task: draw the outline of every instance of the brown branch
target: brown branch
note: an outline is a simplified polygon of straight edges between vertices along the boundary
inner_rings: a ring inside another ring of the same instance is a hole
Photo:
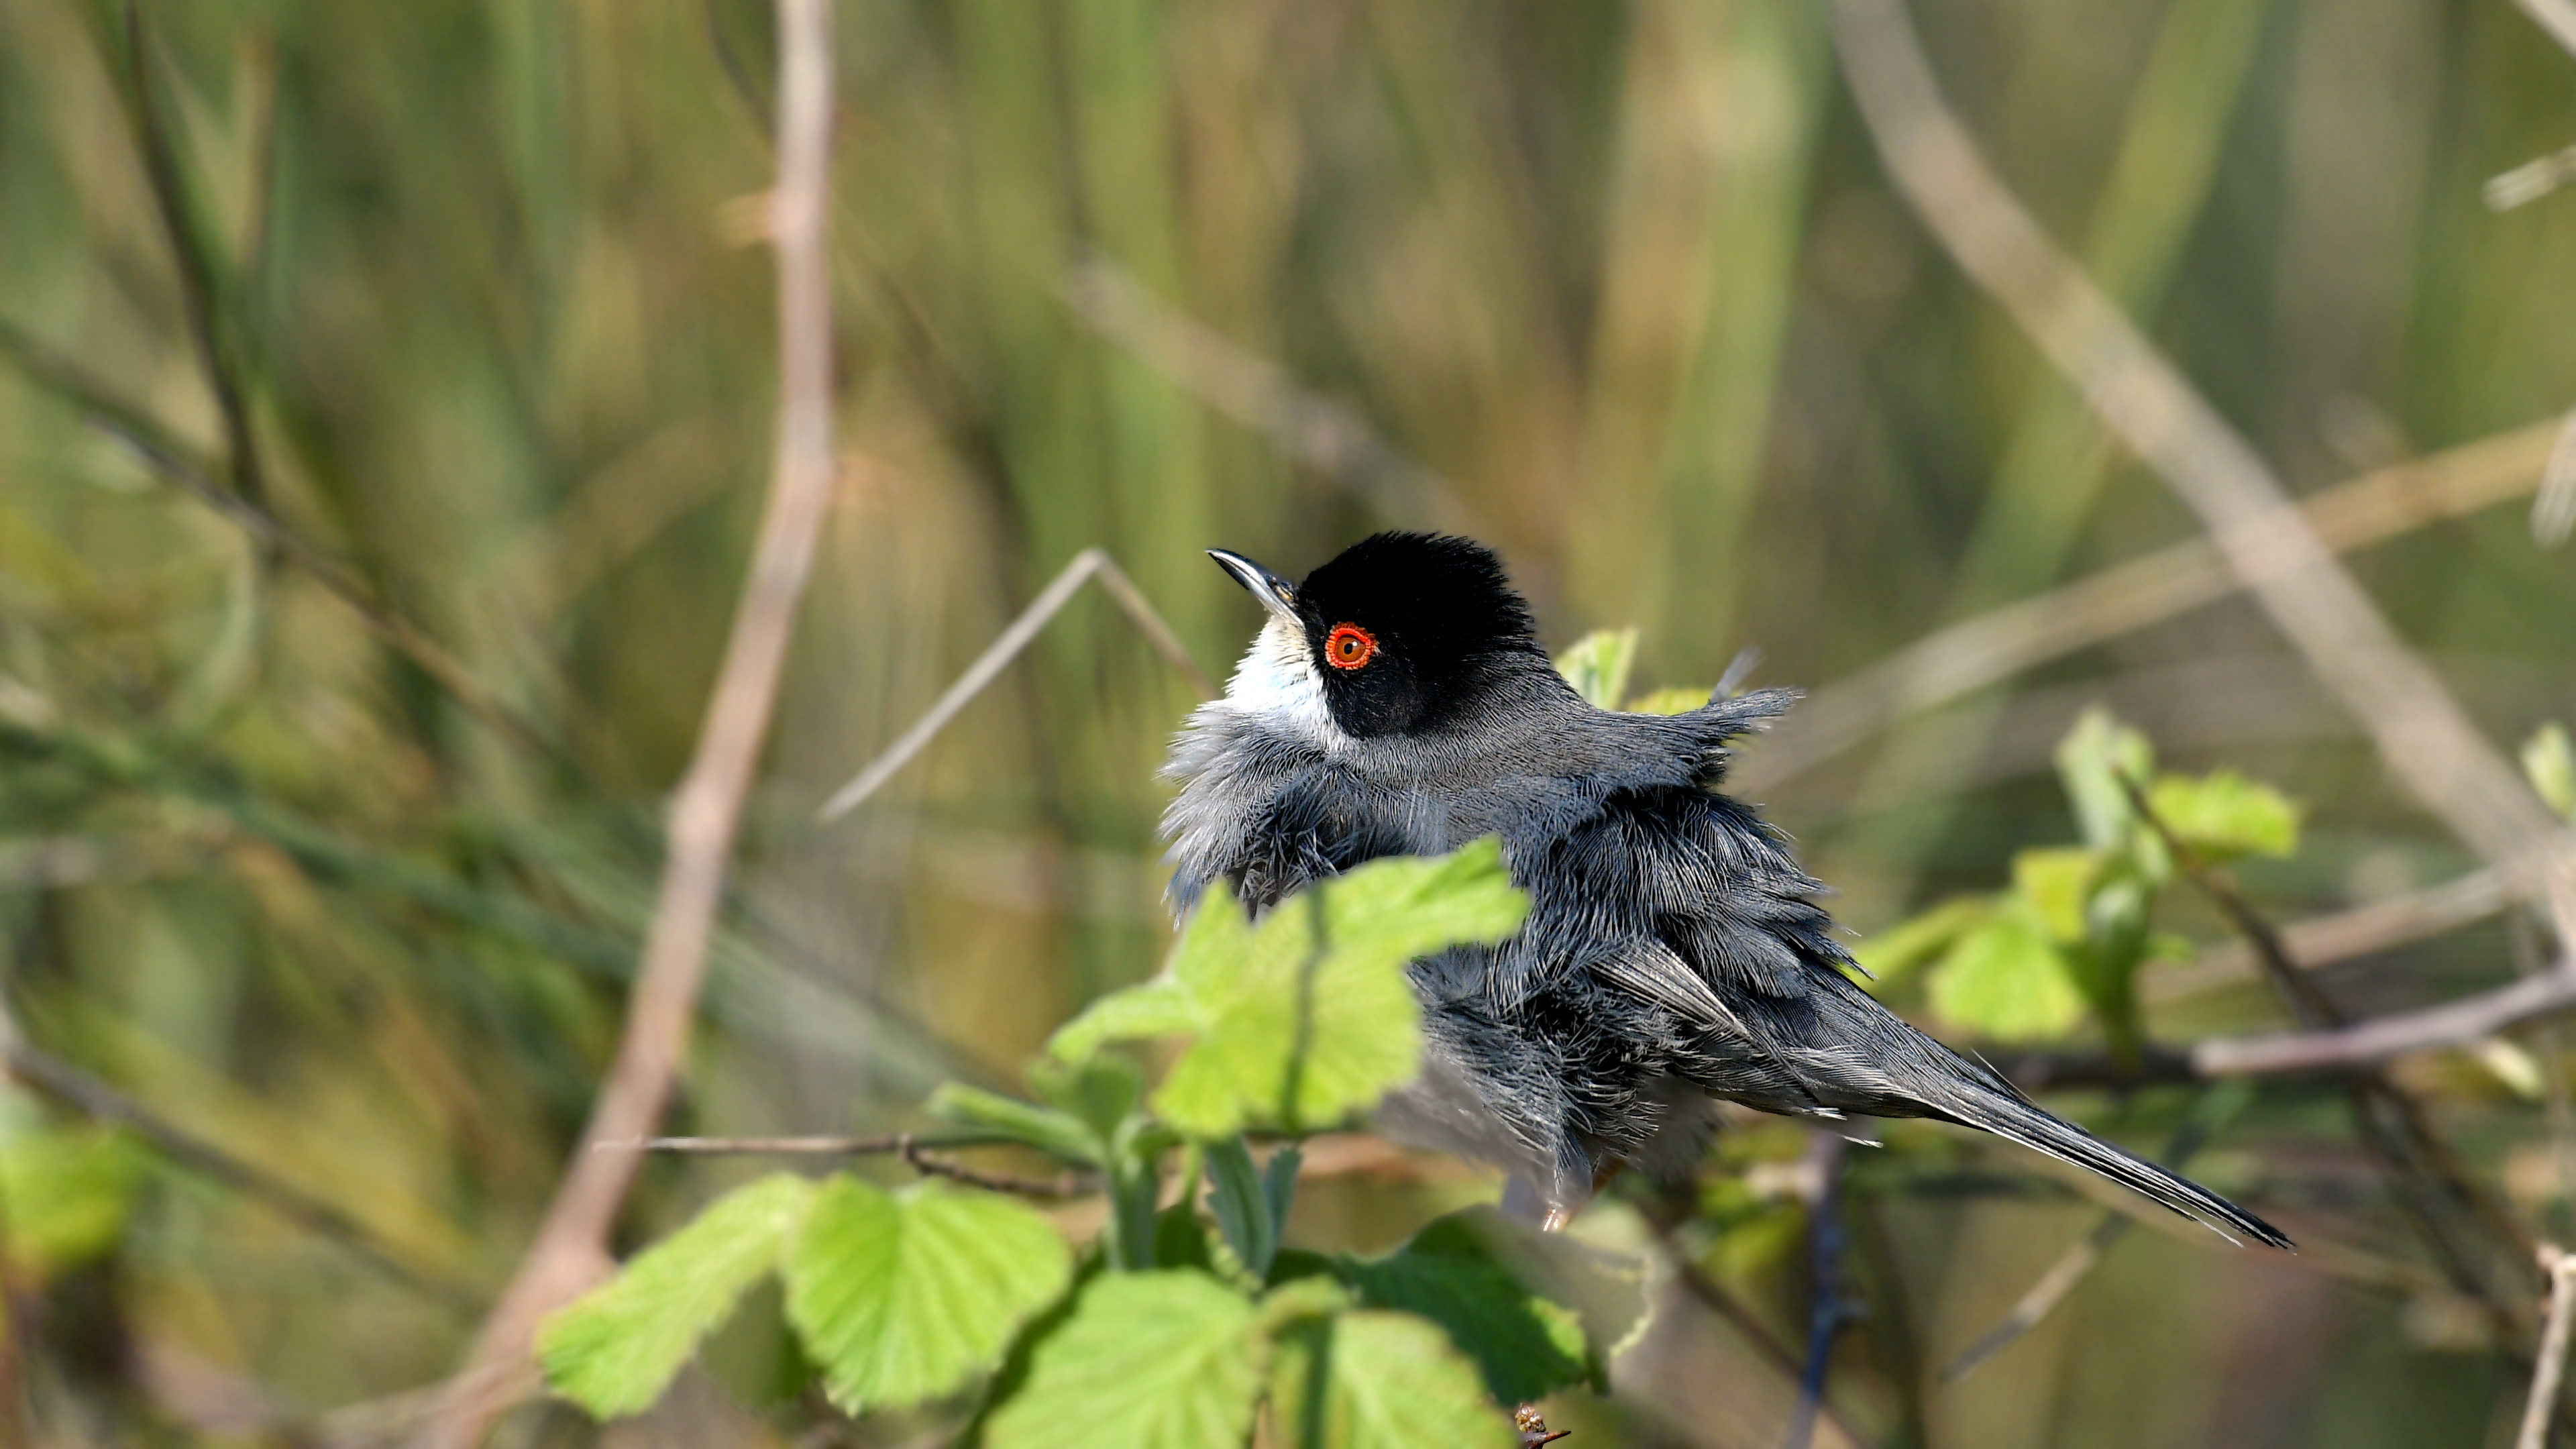
[[[2304,971],[2435,936],[2498,913],[2510,903],[2510,891],[2493,869],[2479,869],[2439,885],[2276,928],[2281,948],[2292,964]],[[2191,962],[2142,977],[2142,999],[2162,1003],[2237,982],[2260,973],[2254,948],[2240,939],[2204,951]]]
[[[2105,425],[2195,512],[2228,566],[2374,740],[2388,770],[2431,812],[2482,856],[2550,903],[2563,942],[2576,942],[2576,846],[2459,706],[2438,676],[2414,656],[2304,518],[2258,455],[2042,230],[1991,169],[1942,98],[1906,13],[1897,0],[1834,0],[1832,28],[1845,75],[1887,171],[1954,260],[2078,387]]]
[[[619,1047],[582,1135],[583,1142],[648,1136],[666,1102],[685,1049],[735,833],[768,726],[791,633],[835,477],[829,259],[826,248],[833,86],[830,0],[779,0],[779,166],[769,212],[770,238],[777,255],[781,402],[774,473],[751,565],[693,758],[672,799],[665,865]],[[425,1449],[470,1449],[530,1374],[529,1355],[538,1319],[597,1280],[608,1268],[607,1238],[641,1159],[637,1154],[593,1152],[578,1150],[516,1275],[480,1331],[460,1381],[474,1388],[446,1394],[417,1442]]]
[[[2372,1063],[2351,1073],[2345,1081],[2347,1103],[2357,1135],[2381,1164],[2418,1231],[2460,1291],[2478,1297],[2501,1340],[2510,1342],[2517,1328],[2509,1305],[2492,1291],[2433,1208],[2438,1194],[2470,1214],[2520,1256],[2529,1256],[2535,1245],[2514,1216],[2479,1185],[2434,1128],[2422,1104]],[[2342,1027],[2347,1018],[2311,975],[2297,969],[2279,935],[2224,874],[2205,861],[2156,811],[2143,785],[2124,773],[2114,775],[2136,815],[2162,842],[2185,877],[2210,900],[2253,949],[2269,980],[2307,1029]],[[2396,1125],[2393,1137],[2382,1114]]]
[[[1707,1274],[1685,1249],[1679,1238],[1680,1221],[1668,1214],[1650,1211],[1641,1214],[1675,1271],[1675,1280],[1693,1301],[1736,1330],[1753,1347],[1759,1356],[1793,1384],[1799,1383],[1805,1370],[1801,1360],[1745,1305]],[[1850,1444],[1864,1448],[1872,1443],[1829,1402],[1819,1404],[1818,1411],[1824,1421],[1833,1425]]]
[[[1043,628],[1073,599],[1083,584],[1095,579],[1142,633],[1151,647],[1186,678],[1203,699],[1215,695],[1215,686],[1190,657],[1178,637],[1104,550],[1084,549],[1026,606],[916,723],[817,809],[817,822],[830,823],[856,808],[916,757],[1029,645]]]
[[[1100,1186],[1096,1176],[1067,1170],[1048,1180],[984,1171],[962,1165],[952,1158],[931,1155],[908,1134],[899,1134],[894,1153],[920,1174],[942,1177],[994,1192],[1045,1199],[1066,1199],[1093,1192]]]
[[[1898,717],[1926,712],[2037,666],[2228,597],[2244,587],[2210,541],[2193,538],[1935,632],[1873,664],[1816,690],[1798,711],[1796,728],[1768,736],[1733,772],[1740,785],[1757,790],[1778,784],[1858,746]],[[2300,510],[2320,539],[2337,552],[2350,552],[2446,519],[2463,517],[2532,491],[2549,465],[2561,425],[2548,420],[2351,479],[2302,500]]]
[[[260,1202],[285,1219],[341,1247],[386,1276],[463,1314],[473,1314],[482,1299],[477,1291],[411,1263],[357,1219],[290,1182],[197,1136],[104,1082],[9,1034],[6,1023],[0,1023],[0,1060],[10,1076],[95,1121],[123,1128],[151,1145],[162,1158]]]
[[[2515,1449],[2547,1449],[2549,1431],[2557,1410],[2559,1385],[2564,1373],[2572,1317],[2576,1317],[2576,1258],[2551,1245],[2543,1244],[2536,1249],[2536,1258],[2550,1285],[2543,1333]]]

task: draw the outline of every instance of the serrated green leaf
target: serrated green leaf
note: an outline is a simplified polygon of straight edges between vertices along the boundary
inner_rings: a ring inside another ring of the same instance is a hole
[[[2125,844],[2135,815],[2120,781],[2124,778],[2143,784],[2153,775],[2154,748],[2144,735],[2119,723],[2099,706],[2086,710],[2055,751],[2055,764],[2086,844],[2098,850],[2116,850]]]
[[[1111,1039],[1182,1034],[1196,1038],[1149,1099],[1155,1112],[1173,1128],[1202,1140],[1223,1139],[1256,1122],[1328,1123],[1364,1109],[1418,1072],[1421,1046],[1419,1009],[1402,969],[1413,958],[1462,942],[1500,942],[1519,928],[1528,899],[1510,885],[1497,842],[1487,839],[1444,857],[1383,859],[1312,887],[1275,908],[1256,926],[1223,888],[1212,888],[1195,911],[1164,975],[1101,1000],[1057,1034],[1049,1049],[1062,1060],[1081,1061]]]
[[[1879,988],[1892,985],[1923,965],[1944,956],[1964,933],[1983,923],[1993,913],[1993,902],[1988,897],[1958,897],[1900,924],[1861,939],[1852,946],[1853,957]]]
[[[2028,907],[1999,911],[1990,921],[1963,936],[1930,977],[1929,999],[1935,1013],[1947,1023],[1999,1041],[2045,1040],[2064,1035],[2082,1018],[2086,1002],[2043,925]]]
[[[1556,668],[1585,700],[1601,710],[1619,709],[1635,659],[1639,635],[1635,628],[1596,631],[1578,640],[1555,659]]]
[[[1071,1278],[1071,1253],[1048,1220],[1010,1198],[926,1181],[894,1195],[853,1178],[835,1177],[819,1191],[785,1252],[786,1311],[835,1404],[852,1413],[916,1404],[951,1392],[998,1362],[1018,1328],[1057,1299]]]
[[[2520,761],[2528,779],[2545,803],[2560,816],[2576,824],[2576,746],[2565,727],[2555,721],[2542,725],[2520,748]]]
[[[1441,1326],[1453,1343],[1476,1363],[1488,1390],[1499,1402],[1523,1402],[1590,1376],[1593,1365],[1583,1326],[1570,1309],[1535,1292],[1489,1254],[1482,1239],[1465,1223],[1446,1219],[1427,1228],[1400,1251],[1375,1260],[1342,1259],[1337,1273],[1372,1307],[1415,1313]]]
[[[1262,1386],[1264,1358],[1255,1305],[1248,1297],[1200,1271],[1105,1273],[1086,1286],[1070,1320],[1036,1348],[1026,1386],[987,1421],[988,1449],[1233,1449],[1247,1440]]]
[[[105,1256],[120,1242],[146,1165],[140,1149],[120,1132],[88,1126],[62,1128],[36,1127],[11,1133],[0,1145],[0,1210],[5,1210],[5,1241],[12,1268],[34,1282]]]
[[[2216,864],[2250,855],[2284,857],[2295,853],[2301,812],[2299,806],[2276,789],[2224,769],[2200,778],[2166,776],[2155,782],[2148,795],[2157,818],[2186,846],[2206,860]]]
[[[1088,1123],[1064,1110],[1028,1103],[985,1090],[953,1082],[940,1085],[926,1105],[929,1112],[948,1121],[980,1128],[1073,1162],[1098,1166],[1105,1160],[1107,1148],[1099,1133]]]
[[[638,1414],[655,1403],[703,1339],[731,1315],[743,1293],[778,1265],[782,1246],[809,1209],[815,1186],[806,1179],[779,1173],[748,1184],[714,1201],[688,1224],[638,1255],[607,1283],[550,1317],[539,1330],[538,1353],[548,1384],[599,1419]]]
[[[2075,942],[2085,937],[2087,900],[2101,869],[2102,856],[2096,851],[2078,847],[2054,847],[2018,851],[2013,862],[2013,889],[2051,936],[2062,942]]]
[[[1076,1065],[1088,1063],[1101,1047],[1115,1041],[1146,1040],[1185,1035],[1201,1028],[1207,1008],[1190,986],[1167,972],[1137,985],[1108,993],[1094,1001],[1050,1037],[1046,1051],[1057,1060]],[[1203,926],[1199,923],[1215,914],[1218,901],[1233,902],[1222,883],[1212,886],[1191,919],[1190,930],[1217,931],[1222,923]],[[1245,924],[1239,906],[1232,912],[1235,925]]]
[[[1671,686],[1655,690],[1628,702],[1625,708],[1627,712],[1660,715],[1677,715],[1707,706],[1711,701],[1711,691],[1685,686]]]
[[[1476,1368],[1433,1323],[1407,1313],[1362,1309],[1299,1322],[1279,1336],[1271,1394],[1283,1427],[1282,1442],[1332,1449],[1517,1449],[1519,1438],[1500,1407],[1487,1397]]]

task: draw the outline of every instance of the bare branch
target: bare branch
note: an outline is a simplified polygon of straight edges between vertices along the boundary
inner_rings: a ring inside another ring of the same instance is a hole
[[[942,695],[917,722],[822,805],[815,816],[822,824],[837,820],[871,796],[933,741],[984,688],[988,687],[1074,597],[1084,583],[1098,577],[1103,588],[1144,635],[1148,643],[1206,699],[1216,692],[1212,683],[1189,656],[1175,634],[1105,551],[1092,547],[1076,555]]]
[[[2576,529],[2576,410],[2571,410],[2563,420],[2532,506],[2530,525],[2535,541],[2545,548],[2553,548],[2565,542]],[[2566,153],[2571,177],[2576,177],[2576,147]]]
[[[2559,1386],[2564,1372],[2572,1318],[2576,1318],[2576,1257],[2546,1243],[2537,1248],[2538,1264],[2549,1277],[2550,1289],[2543,1335],[2516,1443],[2517,1449],[2547,1449],[2549,1430],[2556,1413]]]
[[[2343,1070],[2416,1051],[2467,1045],[2538,1018],[2576,1009],[2576,958],[2569,958],[2547,973],[2420,1011],[2393,1015],[2331,1030],[2210,1039],[2194,1044],[2187,1058],[2194,1074],[2206,1077],[2279,1075]]]
[[[1834,1342],[1859,1310],[1844,1294],[1842,1262],[1845,1234],[1841,1212],[1841,1169],[1849,1147],[1844,1136],[1822,1129],[1811,1131],[1808,1161],[1814,1188],[1808,1202],[1811,1294],[1809,1338],[1805,1362],[1798,1377],[1798,1399],[1784,1441],[1784,1449],[1809,1449],[1824,1396]]]
[[[1095,332],[1129,352],[1165,379],[1246,428],[1270,435],[1290,457],[1368,499],[1380,512],[1396,520],[1473,532],[1478,518],[1451,483],[1387,442],[1356,409],[1302,389],[1279,365],[1254,354],[1159,299],[1108,258],[1094,254],[1070,266],[1060,286],[1067,305]]]
[[[2521,9],[2572,55],[2576,55],[2576,0],[2515,0]]]
[[[2543,156],[2490,178],[2482,189],[2483,200],[2490,210],[2500,213],[2516,209],[2548,195],[2576,178],[2576,145]]]
[[[1743,788],[1756,791],[1777,785],[1862,743],[1898,717],[1924,712],[2048,662],[2223,599],[2243,587],[2211,542],[2195,538],[1938,631],[1851,675],[1819,688],[1798,710],[1795,728],[1773,733],[1748,752],[1733,774]],[[2552,419],[2355,478],[2302,500],[2300,511],[2327,546],[2339,552],[2353,551],[2443,519],[2462,517],[2531,491],[2548,465],[2561,425]]]
[[[2292,963],[2304,971],[2435,936],[2498,913],[2510,903],[2511,895],[2496,871],[2481,868],[2444,883],[2336,913],[2289,924],[2278,929],[2281,947]],[[2190,963],[2144,976],[2141,997],[2150,1003],[2169,1001],[2247,979],[2259,969],[2255,949],[2241,939],[2203,952]]]
[[[768,728],[786,652],[835,477],[829,259],[826,246],[833,81],[830,0],[779,0],[779,170],[770,201],[770,235],[777,256],[781,402],[774,472],[754,554],[693,758],[671,802],[665,865],[620,1044],[582,1137],[584,1141],[646,1137],[661,1113],[684,1052],[739,817]],[[418,1440],[424,1449],[472,1449],[513,1392],[526,1385],[536,1321],[598,1279],[608,1269],[607,1237],[640,1161],[638,1154],[577,1152],[513,1281],[484,1324],[459,1381],[474,1388],[446,1394]]]
[[[1906,13],[1896,0],[1835,0],[1834,34],[1846,76],[1887,170],[1956,262],[2010,313],[2045,355],[2071,378],[2107,426],[2199,515],[2220,555],[2374,740],[2389,771],[2472,848],[2550,904],[2562,941],[2576,941],[2576,846],[2459,706],[2438,676],[2413,655],[2295,507],[2256,453],[2048,237],[1992,171],[1942,99]]]

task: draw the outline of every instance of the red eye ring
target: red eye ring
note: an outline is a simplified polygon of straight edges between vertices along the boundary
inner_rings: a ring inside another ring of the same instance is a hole
[[[1378,649],[1378,644],[1373,634],[1355,624],[1343,623],[1334,627],[1327,636],[1324,647],[1326,661],[1338,669],[1355,670],[1368,664]]]

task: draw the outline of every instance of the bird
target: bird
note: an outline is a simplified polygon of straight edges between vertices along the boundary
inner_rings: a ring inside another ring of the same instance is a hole
[[[1714,691],[1707,704],[1671,717],[1596,708],[1557,673],[1497,554],[1466,537],[1389,531],[1359,541],[1294,583],[1234,551],[1208,551],[1267,613],[1221,696],[1196,708],[1175,739],[1163,773],[1178,786],[1162,820],[1175,914],[1182,915],[1220,880],[1256,918],[1302,887],[1381,857],[1440,854],[1497,835],[1507,872],[1531,903],[1519,932],[1497,945],[1457,945],[1407,966],[1423,1012],[1423,1070],[1375,1113],[1389,1134],[1503,1166],[1506,1210],[1559,1227],[1624,1166],[1671,1178],[1697,1161],[1721,1100],[1861,1135],[1860,1119],[1931,1118],[1982,1131],[2099,1174],[2224,1235],[2291,1249],[2282,1232],[2218,1194],[2108,1143],[2038,1105],[1995,1070],[1912,1027],[1853,980],[1854,962],[1789,838],[1750,805],[1721,792],[1733,741],[1770,725],[1797,701],[1795,690]]]

